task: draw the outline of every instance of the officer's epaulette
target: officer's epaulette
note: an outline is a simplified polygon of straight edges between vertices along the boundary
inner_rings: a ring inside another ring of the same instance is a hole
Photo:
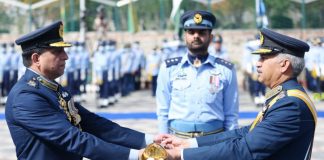
[[[57,91],[58,91],[58,85],[40,76],[36,78],[38,79],[37,80],[44,86],[52,90]]]
[[[225,66],[230,69],[232,69],[234,65],[234,64],[230,62],[220,58],[216,58],[215,61],[215,62]]]
[[[176,57],[174,58],[170,58],[165,60],[166,66],[167,67],[169,67],[173,65],[176,65],[181,62],[182,58],[183,57]]]
[[[29,80],[27,82],[28,85],[35,88],[38,88],[38,82],[34,76],[33,78],[32,78]]]

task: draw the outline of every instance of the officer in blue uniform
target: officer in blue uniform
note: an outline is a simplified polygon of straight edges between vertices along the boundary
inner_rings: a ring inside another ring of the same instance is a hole
[[[246,43],[243,51],[244,53],[242,65],[244,69],[244,73],[246,77],[245,77],[248,83],[249,92],[256,106],[262,107],[265,100],[264,96],[265,94],[266,86],[257,80],[257,74],[258,76],[257,68],[256,64],[259,58],[259,56],[255,54],[250,54],[255,50],[257,50],[260,46],[258,35],[255,40],[251,40]]]
[[[140,43],[139,41],[135,41],[132,45],[132,51],[134,54],[134,62],[132,64],[132,69],[134,80],[134,90],[140,90],[141,86],[141,72],[144,67],[143,65],[143,61],[145,61],[144,52],[140,47]]]
[[[151,86],[152,96],[155,97],[156,93],[157,83],[157,79],[159,71],[159,70],[162,60],[161,52],[159,51],[158,47],[155,47],[152,52],[151,54],[147,55],[147,59],[146,72],[147,72],[149,81],[151,82]]]
[[[208,51],[211,54],[215,56],[229,61],[229,57],[226,49],[223,45],[223,39],[221,35],[219,34],[215,34],[214,39],[213,37],[212,45],[209,46]]]
[[[171,133],[181,137],[195,137],[218,133],[224,130],[230,130],[238,128],[238,91],[236,73],[233,64],[222,59],[213,56],[207,53],[208,46],[213,37],[211,33],[212,29],[215,25],[216,19],[213,14],[205,11],[188,11],[182,15],[181,19],[185,33],[185,39],[188,49],[187,53],[181,57],[167,59],[162,65],[158,75],[156,96],[157,104],[157,112],[159,128],[159,133]]]
[[[107,59],[106,58],[107,70],[107,82],[106,80],[107,85],[108,103],[109,105],[113,105],[115,103],[114,88],[115,83],[114,82],[114,58],[115,46],[116,42],[113,40],[108,40],[106,43],[108,44],[105,46],[105,50]]]
[[[18,53],[16,52],[15,48],[15,44],[13,43],[9,43],[8,51],[7,51],[10,56],[10,65],[11,63],[10,72],[10,89],[8,90],[12,90],[11,89],[17,81],[18,79],[18,73],[19,61],[19,57],[20,57]]]
[[[130,94],[134,89],[134,83],[132,73],[132,68],[134,61],[135,57],[134,54],[131,49],[131,44],[127,43],[126,43],[123,48],[121,52],[121,73],[122,77],[121,82],[121,96],[126,96]]]
[[[98,99],[99,105],[97,106],[103,108],[108,106],[109,102],[108,101],[108,81],[107,83],[108,77],[108,68],[107,59],[108,57],[106,53],[105,48],[107,42],[105,41],[100,41],[98,45],[98,49],[94,54],[94,61],[96,62],[94,66],[93,65],[93,69],[95,73],[96,81],[97,86],[98,84],[99,92],[99,101]]]
[[[78,52],[80,52],[81,56],[81,62],[80,79],[80,83],[81,101],[84,101],[86,98],[86,92],[87,92],[86,88],[88,81],[90,72],[89,70],[90,66],[90,62],[89,53],[85,42],[81,42],[78,44],[80,44],[78,48]]]
[[[1,85],[2,91],[2,103],[6,103],[7,98],[8,94],[9,93],[11,88],[10,85],[10,77],[11,63],[11,59],[12,55],[7,51],[7,44],[5,43],[3,43],[3,49],[2,53],[3,53],[1,58],[2,64],[2,73],[3,71],[2,77],[2,81]]]
[[[0,61],[0,106],[3,102],[4,104],[3,95],[2,97],[3,93],[3,88],[4,90],[3,86],[4,88],[3,84],[3,80],[4,64],[4,58],[1,58]],[[0,57],[4,57],[5,53],[4,53],[5,51],[5,47],[4,49],[5,43],[1,43],[0,46]]]
[[[311,159],[312,147],[317,119],[316,110],[312,102],[301,85],[297,81],[297,77],[303,69],[304,65],[304,53],[309,50],[309,46],[305,43],[301,41],[275,32],[268,29],[261,29],[261,48],[252,53],[261,55],[257,64],[258,70],[258,80],[271,89],[267,94],[267,98],[264,109],[260,112],[256,119],[251,125],[234,130],[204,137],[199,137],[195,139],[183,140],[173,137],[165,140],[164,143],[174,143],[167,148],[174,147],[174,149],[169,151],[170,156],[174,159],[193,160],[213,160],[217,159],[238,160],[270,159],[281,160],[289,159],[300,160],[307,160]],[[194,148],[180,149],[179,143],[186,147],[200,147]]]
[[[63,25],[61,21],[57,21],[45,27],[39,29],[21,37],[15,41],[17,45],[21,45],[22,49],[23,62],[27,69],[24,75],[16,84],[13,88],[8,97],[5,114],[10,133],[16,148],[17,159],[80,160],[85,156],[89,159],[118,160],[138,159],[139,153],[138,149],[142,148],[149,142],[153,140],[152,136],[126,128],[122,127],[111,121],[92,113],[77,103],[74,103],[70,93],[54,80],[63,74],[65,66],[65,62],[68,57],[63,47],[68,47],[72,45],[63,41]]]

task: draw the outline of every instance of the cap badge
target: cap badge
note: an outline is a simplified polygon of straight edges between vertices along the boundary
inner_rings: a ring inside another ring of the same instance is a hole
[[[63,37],[63,25],[60,25],[59,31],[59,35],[62,39]]]
[[[196,24],[200,24],[202,21],[202,15],[198,13],[195,14],[193,19]]]
[[[260,45],[263,45],[264,41],[264,38],[261,32],[260,33]]]

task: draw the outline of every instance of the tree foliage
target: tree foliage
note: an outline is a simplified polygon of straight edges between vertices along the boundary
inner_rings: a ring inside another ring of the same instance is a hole
[[[65,26],[67,31],[79,31],[80,15],[79,0],[60,0],[44,7],[33,10],[31,14],[25,10],[21,10],[12,6],[5,5],[0,3],[0,32],[11,32],[12,27],[16,27],[19,32],[22,28],[28,28],[26,24],[30,24],[35,28],[42,26],[47,22],[62,19],[65,21]],[[217,19],[217,27],[225,29],[252,28],[256,28],[255,16],[255,0],[223,0],[222,2],[211,5],[199,3],[191,0],[183,0],[180,8],[182,11],[195,10],[209,10],[214,13]],[[172,10],[172,0],[138,0],[132,4],[136,9],[140,30],[160,30],[171,29],[175,26],[169,18]],[[302,27],[302,18],[303,16],[301,4],[290,0],[264,0],[266,11],[269,21],[269,27],[278,28],[298,28]],[[127,31],[127,6],[115,7],[104,5],[106,17],[109,24],[108,29],[114,31]],[[305,20],[307,28],[324,28],[324,0],[318,0],[305,5]],[[86,0],[86,4],[87,10],[85,18],[87,26],[87,30],[91,31],[94,30],[93,25],[94,20],[97,14],[97,9],[101,4],[90,0]],[[27,4],[33,4],[41,0],[19,0]],[[61,4],[63,2],[64,8],[62,11]],[[64,12],[64,17],[61,16]]]

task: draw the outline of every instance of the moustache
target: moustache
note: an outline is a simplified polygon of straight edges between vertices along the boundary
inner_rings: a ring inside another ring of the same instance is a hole
[[[195,40],[191,43],[194,44],[201,44],[203,42],[199,40]]]

